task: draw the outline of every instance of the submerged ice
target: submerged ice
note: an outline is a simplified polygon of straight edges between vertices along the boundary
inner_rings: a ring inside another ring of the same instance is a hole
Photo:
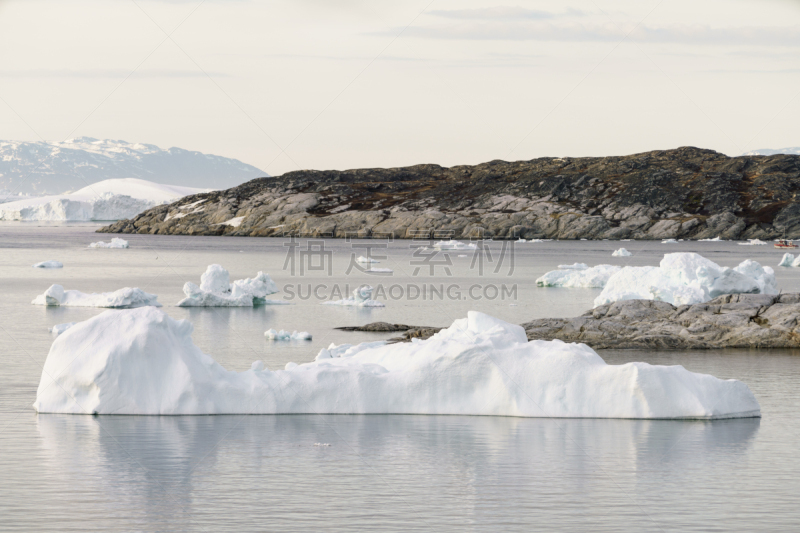
[[[533,417],[678,418],[700,419],[760,416],[759,404],[745,383],[690,372],[680,366],[653,366],[642,362],[608,366],[595,351],[584,345],[550,341],[528,341],[523,328],[474,311],[427,340],[410,343],[367,343],[338,350],[336,346],[322,351],[315,361],[298,365],[290,363],[285,370],[268,370],[259,360],[245,372],[228,371],[192,344],[192,326],[187,320],[174,320],[158,308],[148,307],[124,311],[108,311],[69,328],[54,340],[42,373],[34,408],[42,413],[173,415],[227,414],[362,413],[488,415]]]

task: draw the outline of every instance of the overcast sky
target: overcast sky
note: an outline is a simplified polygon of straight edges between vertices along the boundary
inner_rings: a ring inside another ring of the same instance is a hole
[[[591,156],[625,154],[694,144],[735,156],[750,149],[800,146],[800,0],[599,0],[577,1],[441,0],[366,1],[352,0],[230,1],[208,0],[0,0],[0,140],[58,140],[86,136],[174,146],[237,158],[275,175],[300,168],[334,169],[426,163],[473,164],[494,159],[515,160],[547,156]]]

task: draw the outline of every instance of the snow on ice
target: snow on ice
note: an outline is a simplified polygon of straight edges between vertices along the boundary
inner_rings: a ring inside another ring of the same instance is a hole
[[[796,267],[800,266],[800,254],[796,259],[793,254],[789,253],[785,253],[782,258],[778,265],[778,266],[789,267]]]
[[[595,307],[621,300],[638,299],[660,300],[676,305],[694,304],[704,302],[724,294],[751,293],[778,294],[777,284],[773,268],[763,267],[753,260],[746,260],[734,268],[722,267],[696,253],[671,253],[664,256],[658,267],[649,266],[641,267],[625,267],[609,278],[602,292],[594,301]]]
[[[385,307],[385,305],[381,302],[371,299],[374,288],[368,285],[362,285],[352,291],[353,296],[340,300],[322,302],[323,304],[328,305],[363,307]]]
[[[107,243],[103,241],[95,242],[90,244],[88,248],[97,248],[120,249],[126,249],[130,247],[128,241],[120,238],[112,238],[110,242]]]
[[[704,419],[760,416],[760,405],[745,383],[689,372],[681,366],[656,366],[643,363],[609,365],[589,346],[552,341],[528,341],[523,328],[474,311],[426,341],[393,344],[377,343],[322,350],[315,361],[302,364],[288,363],[285,370],[269,370],[258,360],[245,372],[228,371],[194,345],[191,338],[193,327],[187,320],[176,320],[154,307],[124,311],[107,311],[72,327],[54,340],[42,372],[34,407],[40,413],[171,415],[332,413],[340,414],[369,413],[659,419]]]
[[[131,288],[127,287],[116,291],[104,293],[84,293],[77,290],[64,290],[63,286],[54,283],[44,293],[36,297],[31,303],[35,305],[56,306],[85,307],[114,308],[132,308],[146,306],[162,306],[157,301],[157,295],[147,293],[138,288]]]
[[[289,303],[278,300],[267,300],[266,296],[278,292],[278,287],[267,273],[260,272],[253,278],[236,280],[231,284],[229,272],[219,264],[213,264],[208,266],[206,270],[201,276],[201,283],[199,287],[191,282],[186,282],[182,291],[187,296],[176,305],[183,307],[251,307],[255,305],[281,305]]]
[[[47,330],[52,334],[53,337],[57,337],[68,329],[76,324],[76,322],[72,322],[68,323],[58,324]]]
[[[34,268],[55,269],[59,268],[63,268],[63,263],[55,260],[47,260],[49,261],[44,261],[33,265]]]
[[[282,329],[278,331],[274,329],[268,329],[264,334],[265,338],[269,340],[312,340],[312,335],[309,333],[304,331],[300,332],[294,331],[290,333]]]

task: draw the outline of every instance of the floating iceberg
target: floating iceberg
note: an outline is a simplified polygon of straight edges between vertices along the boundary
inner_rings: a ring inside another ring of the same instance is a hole
[[[121,249],[125,249],[129,248],[129,244],[126,240],[119,238],[112,238],[110,242],[107,243],[103,241],[95,242],[89,245],[90,248],[100,248]]]
[[[755,261],[747,260],[734,268],[721,267],[715,263],[695,253],[673,253],[664,255],[659,267],[625,267],[610,277],[604,289],[594,302],[595,307],[621,300],[636,299],[661,300],[677,306],[704,302],[724,294],[751,293],[778,294],[777,285],[773,269],[769,267],[763,267]]]
[[[260,272],[253,278],[238,280],[231,283],[229,272],[219,264],[213,264],[208,266],[206,270],[201,276],[201,283],[199,287],[191,282],[187,282],[182,289],[186,297],[178,303],[177,306],[186,307],[251,307],[255,305],[284,305],[289,303],[279,300],[267,300],[266,295],[278,293],[278,287],[267,273]]]
[[[668,239],[664,239],[662,240],[662,244],[668,244],[675,243],[679,242],[675,239],[670,238]]]
[[[156,205],[172,202],[184,196],[208,191],[209,190],[161,184],[134,178],[105,180],[90,185],[73,193],[26,198],[26,199],[0,204],[0,220],[24,220],[69,221],[116,220],[130,218]]]
[[[750,246],[755,245],[765,245],[768,243],[757,238],[755,239],[749,239],[748,242],[741,242],[737,244],[742,245],[746,245]]]
[[[34,268],[43,268],[50,269],[59,268],[63,268],[63,263],[53,260],[47,260],[49,261],[44,261],[33,265]]]
[[[132,308],[146,306],[162,306],[157,301],[157,295],[147,293],[138,288],[124,288],[113,292],[103,293],[85,293],[75,290],[64,290],[63,286],[54,283],[44,293],[36,297],[31,303],[36,305],[82,307],[117,308]]]
[[[381,262],[368,257],[360,256],[355,260],[358,263],[365,264],[376,263]]]
[[[384,268],[372,267],[370,268],[365,270],[365,272],[380,273],[393,273],[393,270],[388,268]]]
[[[604,264],[584,269],[576,269],[576,265],[583,266],[587,266],[582,264],[567,265],[567,269],[551,271],[545,274],[536,280],[536,284],[541,287],[570,287],[601,288],[605,286],[610,277],[619,271],[622,267]],[[566,265],[559,265],[560,268]]]
[[[464,243],[460,241],[454,240],[449,240],[445,241],[440,241],[434,244],[433,247],[438,250],[473,250],[477,249],[477,245],[474,243]]]
[[[721,237],[720,236],[716,236],[718,237],[712,238],[699,239],[699,242],[717,242],[722,241]]]
[[[192,326],[187,320],[175,320],[154,307],[126,311],[108,311],[76,325],[55,339],[48,355],[33,406],[40,413],[139,415],[289,414],[309,413],[364,414],[368,413],[658,419],[710,419],[760,416],[760,406],[745,383],[689,372],[681,366],[654,366],[640,362],[608,366],[595,351],[584,345],[550,341],[528,341],[523,328],[474,311],[427,340],[410,343],[357,345],[333,357],[336,348],[323,350],[317,360],[300,365],[288,363],[285,370],[269,371],[260,360],[245,372],[228,371],[194,345],[191,338]]]
[[[52,334],[53,337],[57,337],[76,324],[76,322],[72,322],[68,323],[58,324],[47,330]]]
[[[558,269],[561,270],[585,270],[590,269],[588,265],[584,263],[579,263],[574,263],[569,265],[565,264],[561,265],[558,265]]]
[[[312,340],[312,335],[306,331],[300,332],[295,331],[290,334],[290,333],[284,330],[277,331],[273,329],[269,329],[264,333],[265,337],[269,340]]]
[[[381,302],[371,299],[374,288],[368,285],[367,285],[363,285],[352,291],[353,296],[341,300],[321,302],[324,304],[329,305],[349,306],[362,307],[385,307],[385,305]]]
[[[796,267],[800,266],[800,254],[796,259],[793,254],[789,253],[785,253],[778,265],[778,266],[791,267]]]
[[[612,254],[613,257],[628,257],[634,255],[626,249],[625,248],[621,248],[619,249],[614,251]]]

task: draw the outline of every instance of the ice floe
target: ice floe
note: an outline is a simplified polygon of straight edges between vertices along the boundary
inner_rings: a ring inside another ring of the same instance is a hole
[[[750,239],[746,242],[741,242],[737,244],[741,245],[751,246],[754,245],[765,245],[768,243],[757,238],[755,239]]]
[[[477,244],[473,243],[465,243],[460,241],[454,240],[450,240],[444,241],[445,240],[434,243],[433,247],[438,250],[473,250],[477,249]]]
[[[194,345],[191,338],[193,326],[186,320],[174,320],[161,310],[149,307],[124,311],[108,311],[76,325],[54,340],[44,366],[34,406],[40,413],[171,415],[330,413],[343,414],[368,413],[658,419],[705,419],[761,416],[758,402],[745,383],[691,372],[680,366],[657,366],[641,363],[608,366],[595,351],[583,344],[569,344],[558,341],[528,341],[523,328],[474,311],[429,339],[412,343],[355,345],[334,357],[337,346],[321,351],[316,361],[303,364],[287,364],[285,370],[268,370],[260,360],[245,372],[228,371]]]
[[[676,305],[694,304],[704,302],[723,294],[751,293],[778,294],[777,285],[773,268],[763,267],[753,260],[746,260],[734,268],[722,267],[696,253],[671,253],[664,256],[659,266],[625,267],[609,278],[602,292],[594,301],[595,307],[621,300],[636,299],[660,300]]]
[[[130,247],[128,241],[120,238],[112,238],[110,242],[107,243],[103,241],[95,242],[89,245],[90,248],[98,248],[121,249],[126,249]]]
[[[269,329],[264,334],[265,338],[269,340],[312,340],[312,335],[309,333],[304,331],[300,332],[294,331],[290,333],[282,329],[278,331],[274,329]]]
[[[366,264],[375,263],[379,263],[380,261],[373,259],[369,257],[360,256],[355,260],[357,263]]]
[[[722,241],[721,237],[719,236],[712,238],[699,239],[699,242],[718,242]]]
[[[255,305],[285,305],[289,303],[281,300],[267,300],[266,296],[278,292],[278,287],[267,273],[260,272],[253,278],[236,280],[231,284],[229,272],[219,264],[213,264],[208,266],[206,270],[201,276],[201,283],[199,287],[191,282],[186,282],[183,288],[186,298],[178,302],[177,306],[184,307],[251,307]]]
[[[132,308],[146,306],[162,306],[157,300],[157,295],[147,293],[138,288],[131,288],[127,287],[116,291],[104,293],[84,293],[77,290],[64,290],[63,286],[54,283],[42,294],[36,297],[31,303],[35,305],[56,306],[85,307],[112,308]]]
[[[161,184],[134,178],[106,180],[92,184],[73,193],[35,197],[0,204],[0,220],[45,221],[70,221],[115,220],[132,218],[143,211],[157,205],[171,202],[188,195],[204,192],[209,190]]]
[[[778,265],[778,266],[789,267],[796,267],[800,266],[800,254],[796,259],[793,254],[789,253],[785,253],[782,258]]]
[[[34,268],[55,269],[59,268],[63,268],[63,264],[59,261],[53,260],[47,260],[49,261],[44,261],[33,265]]]
[[[663,239],[662,241],[662,244],[668,244],[675,243],[679,242],[675,239],[671,238],[667,239]]]
[[[559,270],[552,271],[548,272],[536,280],[536,284],[541,287],[572,287],[601,288],[605,286],[610,277],[622,268],[618,266],[602,264],[590,268],[584,264],[577,263],[574,265],[559,265]]]
[[[365,270],[365,272],[380,273],[393,273],[393,270],[388,268],[384,268],[372,267],[370,268]]]
[[[628,257],[634,255],[626,249],[625,248],[621,248],[616,250],[612,253],[613,258],[614,257]]]
[[[371,299],[374,288],[368,285],[362,285],[352,291],[353,296],[340,300],[321,302],[326,305],[350,306],[357,307],[385,307],[384,303]]]
[[[52,334],[53,337],[57,337],[76,324],[78,322],[72,322],[68,323],[58,324],[47,330]]]

